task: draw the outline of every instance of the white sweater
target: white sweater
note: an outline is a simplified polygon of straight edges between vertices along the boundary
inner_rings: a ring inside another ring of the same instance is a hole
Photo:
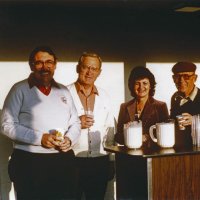
[[[75,152],[76,156],[81,157],[94,157],[101,156],[106,154],[108,153],[104,151],[103,146],[103,142],[106,142],[112,144],[114,141],[114,116],[111,108],[109,96],[105,93],[105,91],[100,88],[97,87],[98,93],[98,94],[100,94],[95,96],[95,103],[93,112],[94,116],[94,125],[90,128],[90,132],[88,129],[81,129],[81,135],[76,145],[74,145],[73,149]],[[81,102],[76,89],[75,85],[74,83],[67,86],[73,98],[76,108],[78,112],[78,116],[84,115],[84,109]]]
[[[77,141],[80,134],[80,121],[77,115],[77,112],[75,107],[71,96],[68,90],[64,85],[58,84],[60,88],[52,87],[49,95],[47,96],[42,93],[36,86],[30,88],[27,79],[22,81],[15,84],[11,89],[4,103],[1,120],[1,125],[2,133],[10,138],[14,141],[14,148],[24,150],[29,152],[42,153],[58,153],[58,151],[52,148],[52,149],[45,148],[41,146],[41,141],[43,133],[50,133],[50,131],[59,128],[63,128],[66,130],[66,134],[71,140],[73,146]]]

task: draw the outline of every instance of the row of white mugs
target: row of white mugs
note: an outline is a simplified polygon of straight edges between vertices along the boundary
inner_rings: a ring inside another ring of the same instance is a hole
[[[149,134],[153,142],[157,143],[161,148],[170,148],[174,146],[175,144],[175,125],[174,120],[170,120],[169,122],[156,123],[156,124],[151,126],[149,130]],[[136,148],[140,148],[142,145],[142,122],[140,121],[134,121],[133,122],[129,122],[129,123],[124,125],[124,139],[125,145],[129,148],[135,149]],[[191,132],[193,141],[193,145],[195,145],[200,148],[200,115],[194,115],[192,118],[192,127]],[[179,128],[183,130],[183,126]],[[156,133],[154,136],[154,128]]]

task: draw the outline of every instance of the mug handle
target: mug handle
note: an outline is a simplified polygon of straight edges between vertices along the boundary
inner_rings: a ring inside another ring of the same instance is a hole
[[[153,141],[153,142],[157,143],[157,137],[156,139],[153,133],[153,130],[156,129],[156,125],[152,125],[149,130],[149,132],[150,136]]]

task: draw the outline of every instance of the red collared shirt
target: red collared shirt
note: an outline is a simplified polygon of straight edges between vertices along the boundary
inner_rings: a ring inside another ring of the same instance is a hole
[[[37,87],[41,92],[47,96],[48,96],[51,90],[51,84],[49,87],[41,86],[37,86]]]

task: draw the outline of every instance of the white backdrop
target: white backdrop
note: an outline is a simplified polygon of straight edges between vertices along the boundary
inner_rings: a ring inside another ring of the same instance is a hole
[[[106,62],[102,64],[102,71],[95,84],[106,90],[110,97],[111,98],[114,115],[117,119],[120,104],[124,101],[125,94],[124,93],[124,63],[114,63]],[[14,83],[15,83],[28,77],[30,73],[30,69],[27,62],[0,62],[0,110],[3,106],[3,103],[8,92]],[[55,80],[65,85],[67,85],[73,82],[77,79],[76,66],[77,63],[73,62],[58,62],[56,71],[54,76]]]

